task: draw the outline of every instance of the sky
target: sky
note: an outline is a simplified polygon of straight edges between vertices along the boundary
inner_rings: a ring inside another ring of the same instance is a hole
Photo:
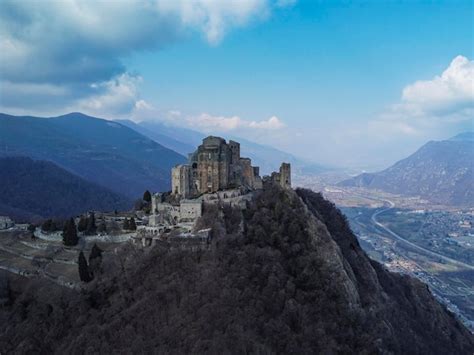
[[[51,116],[77,111],[108,119],[157,120],[211,134],[239,136],[273,146],[314,162],[335,166],[374,169],[383,168],[412,153],[427,141],[448,138],[460,132],[474,129],[474,10],[472,1],[399,1],[193,0],[79,1],[1,0],[0,5],[0,112],[22,115]]]

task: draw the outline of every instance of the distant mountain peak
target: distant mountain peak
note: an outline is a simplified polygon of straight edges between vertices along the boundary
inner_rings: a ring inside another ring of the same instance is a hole
[[[448,140],[440,141],[431,141],[422,146],[419,150],[408,157],[397,162],[390,167],[382,171],[374,173],[365,173],[339,183],[344,186],[354,186],[378,189],[393,193],[412,196],[420,196],[436,203],[463,206],[473,206],[474,196],[474,186],[473,171],[474,151],[473,146],[474,132],[464,132]]]
[[[55,117],[56,118],[64,118],[68,117],[81,118],[100,119],[100,118],[93,117],[80,112],[71,112],[69,113]]]
[[[474,142],[474,131],[467,131],[458,134],[455,136],[449,139],[451,141],[469,141]]]

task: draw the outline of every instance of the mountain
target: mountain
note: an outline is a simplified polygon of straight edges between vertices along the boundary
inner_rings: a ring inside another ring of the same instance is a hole
[[[253,165],[259,166],[262,175],[270,174],[279,169],[281,162],[288,162],[292,164],[293,172],[297,174],[316,174],[329,169],[321,165],[308,162],[298,158],[293,155],[267,145],[259,144],[243,138],[231,135],[223,138],[235,140],[241,143],[241,155],[252,159]],[[129,121],[117,121],[154,140],[160,144],[176,151],[185,156],[195,150],[197,146],[201,144],[205,134],[181,127],[169,126],[163,123],[156,121],[147,121],[136,123]]]
[[[451,141],[459,141],[470,142],[474,142],[474,132],[463,132],[449,139]]]
[[[6,353],[71,353],[256,354],[473,354],[474,338],[455,317],[436,301],[425,284],[407,275],[390,273],[364,253],[342,214],[333,205],[309,190],[288,191],[272,186],[250,201],[246,210],[229,207],[207,209],[200,223],[213,228],[213,239],[210,250],[170,249],[161,244],[146,250],[127,245],[113,253],[105,253],[95,279],[80,292],[62,289],[45,281],[19,285],[13,281],[3,294],[10,295],[8,304],[0,309],[0,347]]]
[[[0,159],[0,215],[8,215],[18,220],[38,220],[50,217],[70,217],[91,210],[111,211],[116,210],[129,210],[133,204],[130,200],[105,188],[87,181],[61,168],[53,163],[45,161],[36,161],[26,157],[5,157]]]
[[[72,113],[63,116],[48,118],[42,118],[26,116],[22,117],[0,114],[0,156],[22,155],[41,160],[48,160],[83,178],[131,198],[135,198],[142,195],[145,190],[161,191],[170,189],[170,168],[186,160],[183,156],[165,147],[133,130],[118,123],[88,116],[78,113]]]
[[[197,132],[196,133],[199,137],[199,139],[193,139],[191,143],[187,143],[178,139],[186,139],[178,133],[170,131],[166,125],[159,123],[151,123],[153,124],[142,123],[138,124],[129,120],[116,120],[121,124],[130,128],[162,145],[179,153],[186,157],[189,153],[193,152],[200,143],[204,136]],[[176,128],[175,131],[179,131],[182,128]],[[177,139],[172,137],[177,135]]]
[[[398,162],[389,168],[378,173],[365,173],[339,183],[343,186],[351,186],[372,188],[403,195],[417,195],[436,203],[463,206],[474,206],[474,177],[473,173],[474,151],[474,132],[465,132],[447,140],[441,141],[430,141],[409,157]]]

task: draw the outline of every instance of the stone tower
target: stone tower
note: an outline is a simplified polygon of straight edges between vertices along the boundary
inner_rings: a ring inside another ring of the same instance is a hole
[[[280,169],[280,185],[284,188],[291,188],[291,167],[290,163],[282,163]]]
[[[183,198],[187,198],[190,194],[190,170],[188,165],[178,165],[172,169],[172,193],[178,195],[182,196]]]

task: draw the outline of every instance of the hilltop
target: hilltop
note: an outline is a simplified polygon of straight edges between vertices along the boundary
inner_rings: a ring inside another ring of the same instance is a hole
[[[266,186],[244,209],[207,206],[198,226],[214,228],[211,250],[192,251],[158,246],[151,249],[137,249],[127,244],[120,252],[105,255],[98,276],[80,293],[33,282],[27,287],[12,286],[10,305],[0,310],[0,347],[6,351],[58,353],[82,352],[230,353],[382,353],[471,354],[474,349],[474,338],[449,312],[434,299],[425,284],[408,276],[390,273],[364,253],[342,214],[320,195],[307,190],[285,190],[275,186]]]

